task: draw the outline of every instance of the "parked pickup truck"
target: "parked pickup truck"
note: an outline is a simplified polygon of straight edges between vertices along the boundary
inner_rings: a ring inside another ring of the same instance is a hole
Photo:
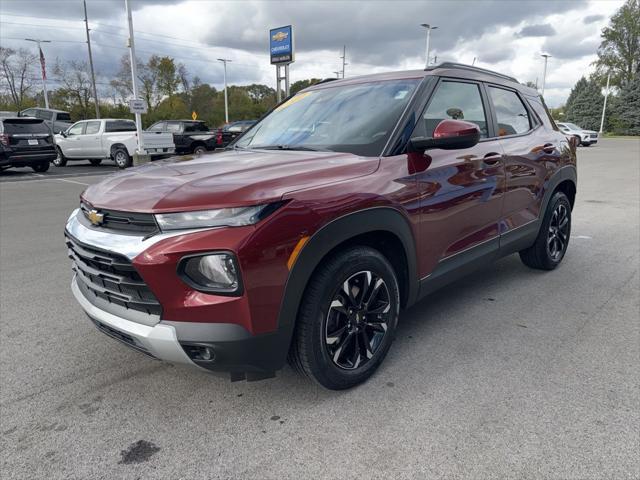
[[[54,165],[62,167],[70,160],[90,160],[91,164],[96,165],[100,164],[103,159],[112,159],[121,168],[126,168],[132,165],[132,157],[137,147],[136,126],[132,120],[120,119],[83,120],[74,124],[65,131],[55,136],[58,154],[57,159],[53,161]],[[169,155],[175,152],[173,137],[170,133],[154,132],[142,132],[144,148],[151,157],[163,155]]]
[[[18,116],[23,117],[32,117],[44,120],[47,125],[54,134],[65,130],[72,125],[70,113],[68,112],[54,109],[38,108],[29,108],[19,112]]]
[[[159,121],[149,127],[147,131],[156,133],[167,132],[172,134],[175,145],[176,153],[181,154],[191,154],[200,155],[221,146],[216,144],[217,131],[212,131],[203,121],[183,120],[172,120],[170,121]]]

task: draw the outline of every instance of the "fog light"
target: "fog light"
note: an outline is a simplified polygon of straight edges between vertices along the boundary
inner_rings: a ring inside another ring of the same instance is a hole
[[[199,290],[216,293],[239,293],[240,285],[238,270],[235,257],[231,253],[221,252],[187,258],[182,262],[181,272],[187,282],[195,288]]]
[[[189,357],[193,360],[211,361],[215,359],[215,353],[212,348],[206,346],[194,345],[186,345],[182,344],[183,348]]]

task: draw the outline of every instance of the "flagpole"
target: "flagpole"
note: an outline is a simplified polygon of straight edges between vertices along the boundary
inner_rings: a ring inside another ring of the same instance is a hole
[[[29,38],[24,40],[37,43],[39,51],[39,55],[41,66],[41,73],[43,89],[43,93],[45,102],[45,108],[49,110],[49,105],[47,88],[46,83],[46,75],[45,62],[44,55],[41,48],[41,43],[52,43],[48,40],[32,39]]]

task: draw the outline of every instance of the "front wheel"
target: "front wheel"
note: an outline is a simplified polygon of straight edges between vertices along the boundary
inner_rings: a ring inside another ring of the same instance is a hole
[[[122,148],[116,148],[112,155],[113,159],[116,164],[120,169],[124,169],[130,167],[132,164],[132,160],[128,153],[126,149]]]
[[[294,368],[329,389],[338,390],[350,388],[365,381],[374,373],[385,357],[393,341],[399,314],[399,287],[394,269],[385,257],[378,251],[368,247],[354,247],[337,254],[325,261],[311,279],[303,298],[295,334],[289,357],[290,362]]]
[[[56,159],[53,160],[53,164],[57,167],[63,167],[67,164],[67,160],[62,151],[60,147],[56,147],[57,153],[58,154],[56,158]]]
[[[544,270],[551,270],[556,268],[562,260],[566,252],[570,238],[571,226],[571,205],[566,195],[562,192],[556,192],[549,202],[535,243],[529,248],[519,252],[522,262],[529,267]]]

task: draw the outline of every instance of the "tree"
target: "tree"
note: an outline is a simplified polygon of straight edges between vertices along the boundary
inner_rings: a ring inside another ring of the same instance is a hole
[[[312,79],[300,80],[295,82],[291,85],[290,90],[290,94],[293,95],[302,90],[321,81],[321,79],[315,78],[310,78]]]
[[[612,106],[612,125],[615,133],[626,135],[640,135],[640,75],[636,75],[634,79],[623,87]]]
[[[77,61],[61,62],[58,58],[53,68],[53,72],[58,78],[62,85],[53,92],[51,105],[60,109],[70,111],[74,118],[92,118],[94,114],[94,105],[92,96],[91,79],[89,68],[87,62],[83,61]]]
[[[611,75],[612,85],[621,87],[630,82],[640,71],[640,0],[629,0],[612,16],[609,26],[603,29],[601,35],[602,41],[598,49],[598,59],[595,63],[597,68],[596,72],[600,82],[603,84],[609,71]]]
[[[582,77],[575,85],[570,94],[565,107],[565,120],[575,123],[584,129],[599,130],[602,109],[604,98],[601,92],[601,88],[595,80],[588,80]]]
[[[25,106],[25,101],[33,85],[33,78],[30,70],[37,60],[36,56],[23,49],[15,50],[8,48],[0,47],[0,79],[2,83],[8,90],[10,99],[16,110],[21,110]]]

